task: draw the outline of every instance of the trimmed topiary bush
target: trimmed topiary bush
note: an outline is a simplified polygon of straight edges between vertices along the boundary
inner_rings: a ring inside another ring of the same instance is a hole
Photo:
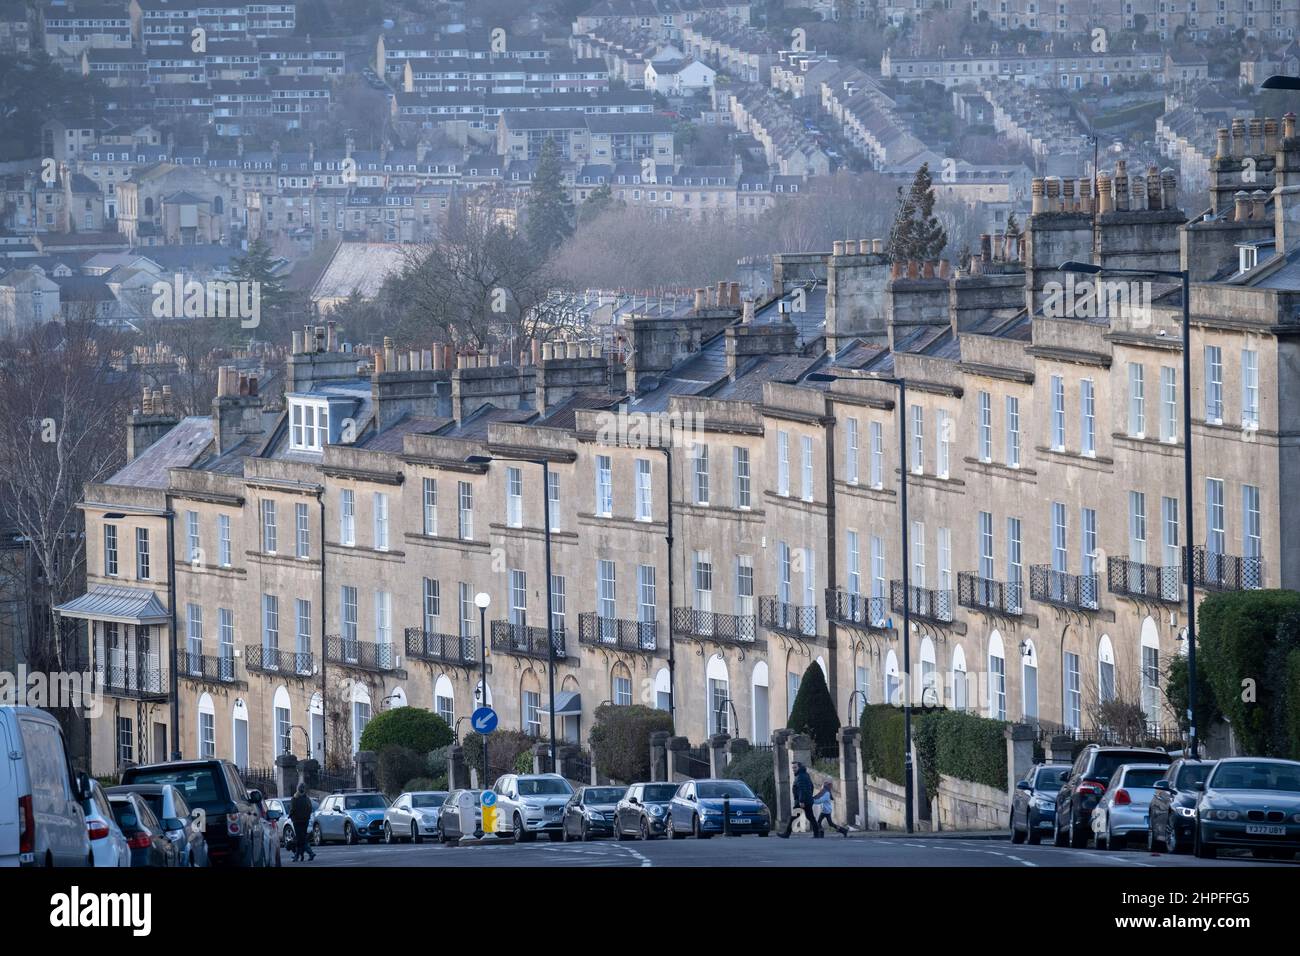
[[[426,768],[426,757],[410,748],[398,746],[389,746],[379,751],[377,757],[376,776],[380,788],[391,800],[403,791],[405,783],[409,780],[424,775]]]
[[[865,774],[887,780],[899,786],[904,786],[904,762],[903,758],[904,718],[902,709],[888,704],[870,704],[865,707],[861,716],[861,741],[863,768]]]
[[[774,765],[772,752],[767,750],[751,750],[731,760],[725,769],[723,776],[730,779],[737,779],[746,783],[759,798],[763,800],[771,811],[775,812],[776,802]]]
[[[816,753],[829,755],[834,754],[838,745],[837,736],[840,723],[820,665],[814,660],[804,672],[786,726],[793,731],[811,736],[815,742]]]
[[[404,706],[381,712],[370,720],[362,734],[360,749],[377,753],[391,746],[405,747],[422,755],[453,742],[452,730],[441,717],[429,711],[414,707]]]
[[[619,706],[606,704],[596,709],[594,722],[589,735],[592,758],[602,774],[614,780],[630,783],[650,779],[649,739],[652,732],[661,731],[672,733],[673,726],[669,712],[640,705]]]

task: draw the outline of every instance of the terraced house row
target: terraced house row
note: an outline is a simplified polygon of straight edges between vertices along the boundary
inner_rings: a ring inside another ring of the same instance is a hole
[[[132,461],[107,483],[85,489],[89,589],[61,612],[86,623],[86,646],[110,702],[93,730],[95,773],[174,749],[264,766],[285,749],[345,763],[372,713],[402,703],[433,709],[455,724],[474,709],[481,662],[477,594],[486,592],[487,696],[508,726],[546,734],[553,708],[563,737],[582,742],[601,703],[672,707],[678,732],[698,741],[718,730],[762,741],[784,724],[804,669],[819,662],[844,722],[866,703],[899,699],[907,639],[916,697],[1001,718],[1083,728],[1095,726],[1101,700],[1139,702],[1151,725],[1171,724],[1161,686],[1168,660],[1183,652],[1185,560],[1193,563],[1199,598],[1208,590],[1298,585],[1296,513],[1281,497],[1298,464],[1292,410],[1296,402],[1300,143],[1291,117],[1222,133],[1208,207],[1191,215],[1174,207],[1173,174],[1117,169],[1091,180],[1034,180],[1034,211],[1023,236],[987,236],[967,267],[888,261],[879,241],[838,241],[830,253],[775,256],[773,295],[748,301],[733,283],[696,291],[691,309],[626,318],[617,352],[553,342],[523,356],[454,356],[450,349],[362,352],[340,343],[334,327],[295,333],[283,408],[268,407],[255,383],[224,373],[211,416],[175,420],[155,395],[132,417]],[[1056,268],[1070,258],[1112,267],[1191,269],[1191,382],[1182,380],[1179,286],[1159,283],[1093,298]],[[1182,523],[1182,459],[1189,427],[1196,452],[1193,538]],[[903,449],[910,495],[905,529],[899,509]],[[909,536],[910,588],[902,586],[902,532]],[[1182,419],[1182,389],[1190,387],[1193,419]],[[548,630],[555,657],[553,704],[548,669]],[[1242,171],[1253,167],[1257,191],[1243,191]],[[905,603],[914,629],[901,634]]]

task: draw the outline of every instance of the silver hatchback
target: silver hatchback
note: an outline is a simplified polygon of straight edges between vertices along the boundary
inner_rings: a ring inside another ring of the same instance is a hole
[[[1157,781],[1164,779],[1168,771],[1168,764],[1121,764],[1110,780],[1108,789],[1092,812],[1091,825],[1097,848],[1117,850],[1124,848],[1129,838],[1135,836],[1145,837],[1149,827],[1149,806],[1155,791],[1154,786]]]

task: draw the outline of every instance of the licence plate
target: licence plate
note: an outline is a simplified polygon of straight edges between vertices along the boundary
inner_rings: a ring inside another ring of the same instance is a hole
[[[1256,824],[1247,824],[1246,829],[1247,835],[1257,835],[1284,836],[1286,832],[1285,826],[1262,825]]]

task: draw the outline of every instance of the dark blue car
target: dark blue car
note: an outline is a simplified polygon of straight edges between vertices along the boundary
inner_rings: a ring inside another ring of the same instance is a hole
[[[673,839],[681,839],[690,834],[702,839],[724,832],[724,805],[730,814],[729,829],[732,834],[754,833],[762,837],[768,836],[771,830],[771,817],[767,807],[746,784],[738,780],[721,779],[687,781],[681,784],[669,805],[666,829]]]

